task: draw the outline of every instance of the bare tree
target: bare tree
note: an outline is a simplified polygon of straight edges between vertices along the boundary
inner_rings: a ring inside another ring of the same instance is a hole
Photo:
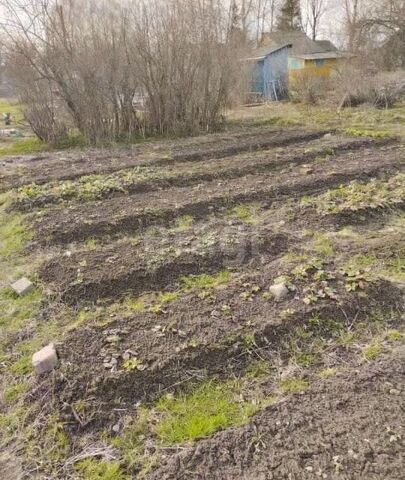
[[[140,134],[183,132],[215,128],[219,125],[237,75],[238,55],[235,51],[236,45],[229,37],[227,12],[220,0],[128,0],[124,3],[114,0],[1,0],[7,16],[1,27],[8,40],[8,51],[14,62],[14,72],[20,96],[27,99],[27,92],[37,92],[25,105],[37,114],[26,116],[32,121],[41,117],[55,123],[48,128],[56,132],[63,131],[58,125],[62,121],[75,127],[92,143],[107,140],[129,139]]]
[[[306,0],[306,20],[311,32],[311,39],[316,40],[319,29],[322,16],[324,15],[327,9],[328,5],[328,0]]]
[[[356,50],[360,44],[359,31],[361,15],[361,11],[363,4],[363,0],[344,0],[345,27],[346,31],[347,41],[347,46],[349,50]]]

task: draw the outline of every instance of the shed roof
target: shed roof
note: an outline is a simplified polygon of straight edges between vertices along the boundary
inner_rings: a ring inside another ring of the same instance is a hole
[[[290,53],[291,56],[300,57],[303,55],[313,55],[323,53],[328,53],[332,52],[336,53],[337,49],[329,40],[323,40],[315,41],[311,39],[302,31],[279,31],[266,33],[263,39],[263,43],[269,47],[273,47],[280,45],[291,44],[292,46]]]
[[[268,56],[269,55],[278,51],[285,48],[291,48],[292,46],[291,44],[287,43],[286,44],[278,45],[269,45],[261,47],[252,51],[251,55],[248,59],[247,57],[246,60],[261,60]]]
[[[350,55],[343,52],[335,51],[331,51],[327,52],[323,52],[310,54],[300,54],[292,55],[297,58],[301,58],[306,60],[317,59],[341,58],[345,58],[350,56]]]

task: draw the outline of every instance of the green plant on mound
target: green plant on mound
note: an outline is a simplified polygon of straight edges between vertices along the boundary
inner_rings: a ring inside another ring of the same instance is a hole
[[[363,209],[388,207],[403,203],[405,196],[405,174],[400,173],[386,181],[374,179],[367,183],[362,183],[354,181],[347,185],[342,185],[336,189],[332,189],[316,197],[304,197],[301,203],[304,206],[314,206],[320,214],[333,214],[340,213],[344,211],[358,211]]]
[[[161,441],[165,444],[177,444],[182,443],[211,435],[217,431],[228,427],[242,425],[258,410],[259,406],[236,399],[240,392],[236,382],[230,382],[226,384],[221,384],[211,381],[202,385],[189,394],[182,394],[177,397],[169,396],[162,397],[157,405],[157,411],[161,412],[162,416],[156,427],[156,432]]]
[[[294,377],[289,377],[291,378],[287,378],[280,382],[280,388],[283,393],[299,393],[308,389],[310,384],[306,381],[300,378]]]
[[[123,473],[120,464],[117,462],[113,462],[104,460],[100,461],[93,458],[89,458],[78,462],[75,466],[75,470],[80,476],[83,480],[126,480],[130,478]]]
[[[375,138],[382,138],[393,137],[391,136],[393,135],[386,131],[370,130],[366,129],[354,128],[349,128],[344,130],[344,131],[347,135],[354,136],[366,137]]]
[[[182,284],[185,291],[198,290],[211,290],[219,287],[229,282],[231,276],[230,271],[224,270],[215,275],[203,274],[198,275],[182,276],[181,279]]]
[[[74,198],[78,200],[90,200],[102,197],[113,192],[126,192],[129,187],[141,182],[158,178],[159,176],[166,177],[170,174],[162,172],[156,172],[152,169],[148,167],[136,167],[130,170],[123,170],[115,173],[107,174],[98,174],[86,175],[74,180],[47,183],[42,185],[32,184],[21,187],[18,191],[18,201],[23,201],[48,197],[52,198],[56,201],[67,200]]]
[[[238,205],[227,211],[226,216],[237,219],[246,223],[254,225],[258,223],[257,213],[259,206],[255,204],[249,205]]]
[[[362,356],[365,360],[370,361],[375,360],[382,352],[382,347],[380,343],[376,341],[372,343],[363,348],[362,352]]]

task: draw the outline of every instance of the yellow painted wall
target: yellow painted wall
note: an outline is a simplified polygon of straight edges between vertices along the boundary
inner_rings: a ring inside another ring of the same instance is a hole
[[[293,58],[289,63],[289,80],[293,82],[296,76],[305,73],[318,77],[326,78],[330,76],[332,71],[340,64],[343,59],[338,59],[334,58],[328,59],[324,59],[321,65],[318,66],[316,60],[307,60],[297,59]]]

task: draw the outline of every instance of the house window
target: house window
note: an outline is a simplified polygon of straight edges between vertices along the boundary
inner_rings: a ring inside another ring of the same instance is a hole
[[[290,65],[290,69],[294,70],[302,68],[301,67],[301,61],[298,59],[294,58],[290,58],[289,61]]]
[[[318,68],[322,67],[325,63],[325,60],[323,59],[316,59],[315,62],[317,68]]]

